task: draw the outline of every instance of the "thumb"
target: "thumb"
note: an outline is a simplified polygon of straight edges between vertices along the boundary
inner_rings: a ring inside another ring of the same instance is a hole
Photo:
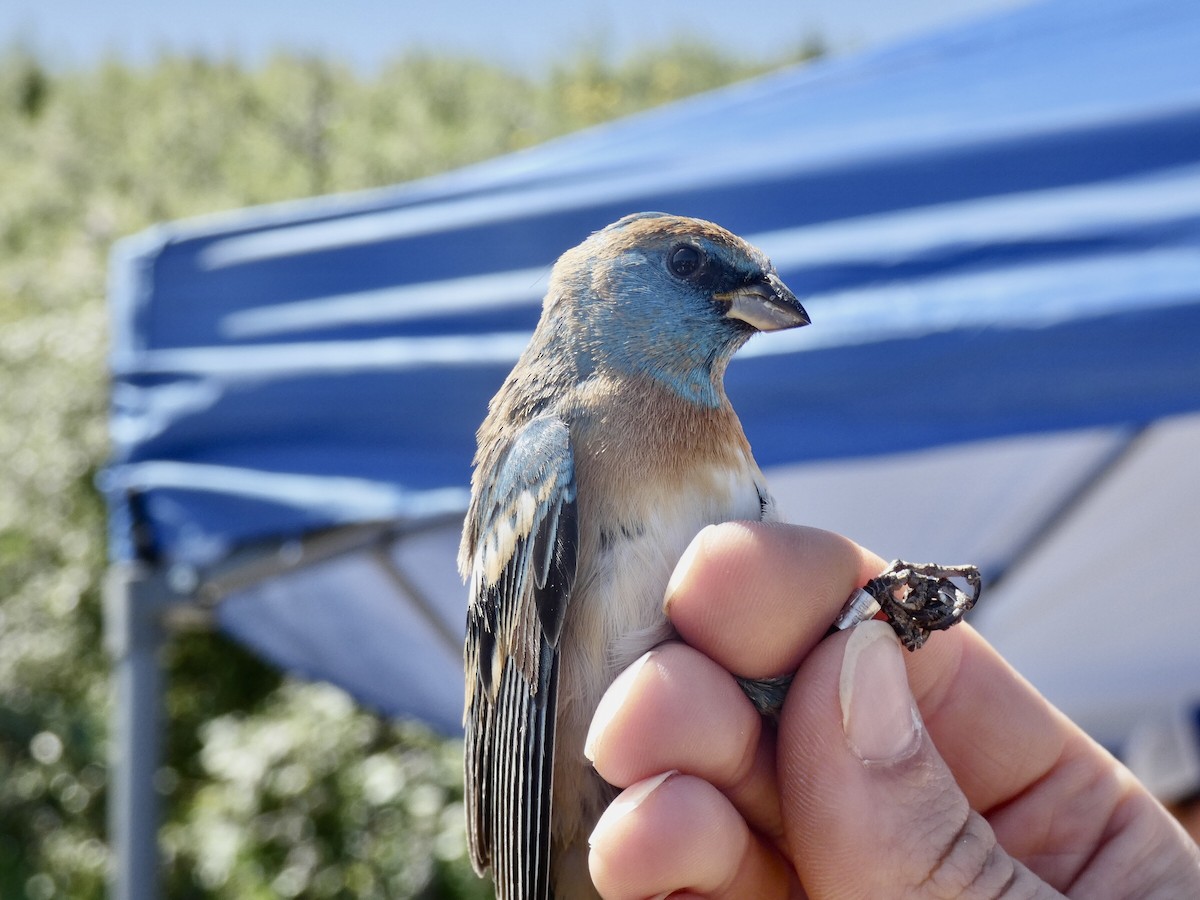
[[[797,674],[781,719],[778,756],[783,809],[789,852],[810,898],[859,897],[1061,897],[1001,849],[987,821],[973,810],[927,734],[908,685],[903,652],[887,623],[869,620],[853,628],[848,636],[827,640],[810,655]]]

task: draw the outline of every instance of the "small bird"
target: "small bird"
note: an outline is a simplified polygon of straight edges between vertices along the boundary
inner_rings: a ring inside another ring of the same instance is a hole
[[[737,519],[766,520],[776,516],[764,479],[722,384],[729,359],[754,333],[808,325],[809,316],[763,253],[714,223],[660,213],[639,213],[620,219],[562,255],[553,269],[539,322],[529,345],[491,403],[478,436],[471,500],[459,554],[459,568],[468,585],[464,764],[468,842],[474,866],[481,875],[491,868],[499,900],[596,897],[587,869],[587,836],[616,792],[596,774],[582,753],[591,717],[608,685],[629,663],[673,633],[661,607],[669,576],[693,536],[706,525]]]

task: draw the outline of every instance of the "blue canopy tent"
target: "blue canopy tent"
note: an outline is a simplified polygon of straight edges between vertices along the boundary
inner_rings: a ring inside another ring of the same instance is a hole
[[[814,317],[812,328],[755,338],[730,368],[727,387],[788,519],[841,530],[885,555],[980,563],[993,587],[976,620],[1034,682],[1103,740],[1117,746],[1147,704],[1167,708],[1200,696],[1199,621],[1175,574],[1200,534],[1200,108],[1200,7],[1188,0],[1050,0],[875,52],[786,71],[446,175],[383,191],[288,204],[158,227],[119,244],[112,263],[113,457],[101,480],[110,504],[112,561],[107,618],[116,671],[114,832],[119,896],[154,895],[154,773],[160,676],[154,656],[172,616],[199,612],[288,670],[338,683],[375,708],[453,733],[459,728],[464,594],[451,564],[477,424],[535,323],[550,264],[562,250],[630,210],[661,209],[713,219],[763,247]]]

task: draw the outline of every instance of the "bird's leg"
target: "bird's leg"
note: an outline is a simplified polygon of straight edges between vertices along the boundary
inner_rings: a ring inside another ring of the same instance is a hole
[[[895,559],[884,572],[869,581],[848,600],[829,633],[848,628],[882,611],[906,648],[913,651],[921,647],[933,631],[944,630],[959,622],[965,613],[975,605],[981,593],[981,576],[977,567],[971,565],[941,566],[934,564],[914,564]],[[791,675],[764,679],[736,678],[743,691],[761,713],[772,718],[777,717],[792,681]],[[970,593],[964,591],[951,579],[961,579],[966,582]]]
[[[793,674],[771,678],[751,679],[735,676],[735,679],[747,697],[761,714],[777,722],[785,698],[793,680]]]

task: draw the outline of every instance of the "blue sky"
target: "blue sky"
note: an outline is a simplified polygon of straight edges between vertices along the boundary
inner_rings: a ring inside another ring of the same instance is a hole
[[[615,56],[683,34],[728,43],[736,53],[769,59],[818,34],[834,52],[864,47],[1000,6],[1012,5],[1018,0],[909,0],[903,3],[880,3],[876,0],[592,0],[575,4],[567,0],[508,0],[501,2],[374,0],[195,0],[185,3],[167,0],[1,0],[0,5],[0,47],[17,43],[32,47],[54,64],[87,65],[109,53],[137,62],[151,61],[162,49],[194,51],[259,61],[278,48],[300,49],[340,58],[367,72],[408,48],[442,49],[496,60],[533,74],[582,46],[595,44]]]

